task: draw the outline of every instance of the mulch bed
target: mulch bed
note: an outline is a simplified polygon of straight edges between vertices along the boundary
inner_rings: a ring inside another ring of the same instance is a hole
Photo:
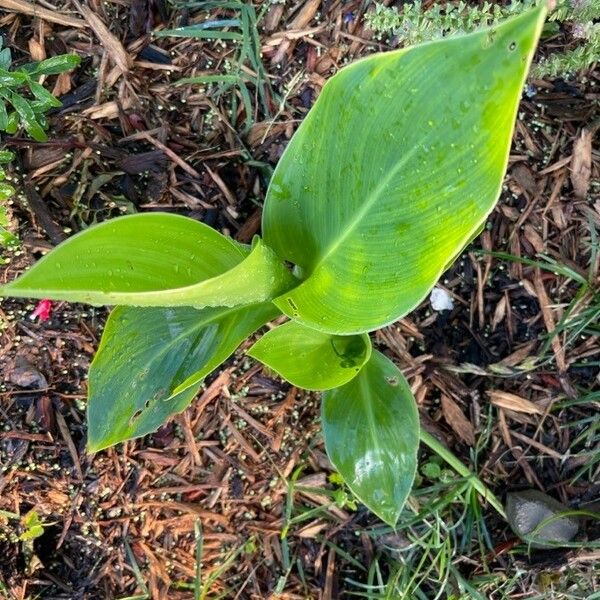
[[[29,545],[13,541],[20,523],[7,518],[0,541],[0,577],[11,598],[110,599],[145,593],[149,598],[192,598],[195,573],[195,523],[202,522],[204,579],[239,548],[231,567],[215,581],[210,598],[349,598],[347,579],[364,580],[364,572],[336,551],[337,547],[367,567],[378,547],[365,532],[379,522],[366,511],[332,505],[329,496],[295,491],[291,513],[290,481],[311,488],[334,489],[320,434],[318,397],[288,386],[239,353],[211,378],[192,407],[152,436],[90,456],[85,453],[86,374],[108,311],[63,303],[55,305],[50,321],[41,323],[28,318],[36,304],[6,299],[0,307],[0,404],[3,426],[0,436],[0,509],[23,515],[35,508],[45,525],[44,534]],[[162,0],[37,2],[49,12],[32,17],[26,0],[0,2],[12,11],[0,11],[0,28],[17,61],[71,51],[82,56],[82,66],[70,76],[52,77],[50,88],[64,103],[51,117],[50,142],[41,144],[17,135],[3,142],[17,152],[21,192],[11,210],[24,246],[0,272],[0,281],[8,281],[71,233],[91,223],[128,212],[162,210],[191,216],[247,243],[258,231],[268,173],[327,78],[348,61],[385,47],[362,26],[365,3],[310,0],[266,6],[258,29],[267,78],[260,79],[264,98],[251,85],[253,114],[248,116],[237,91],[172,84],[182,77],[226,73],[240,48],[214,41],[152,37],[151,31],[197,21],[198,9],[174,9]],[[419,403],[424,425],[469,465],[477,445],[479,475],[500,497],[508,488],[537,487],[574,506],[599,498],[600,464],[573,481],[573,476],[600,447],[598,438],[573,443],[586,426],[567,427],[598,410],[598,400],[549,412],[554,403],[599,389],[600,346],[595,336],[561,333],[544,345],[578,291],[578,286],[553,270],[493,257],[489,250],[536,261],[541,253],[598,285],[600,262],[591,247],[600,226],[600,153],[591,146],[600,115],[600,71],[572,81],[534,81],[532,94],[522,102],[503,195],[484,232],[439,282],[454,298],[454,310],[436,314],[427,300],[414,314],[376,334],[374,342],[406,372]],[[490,507],[487,515],[497,551],[514,537]],[[323,508],[314,518],[292,524],[283,540],[280,533],[299,507]],[[577,550],[553,552],[550,563],[561,566],[582,557]],[[514,559],[505,557],[492,564],[510,571]],[[591,300],[588,293],[575,308],[581,314]],[[231,11],[212,10],[213,18],[231,17]],[[465,574],[478,571],[465,560]]]

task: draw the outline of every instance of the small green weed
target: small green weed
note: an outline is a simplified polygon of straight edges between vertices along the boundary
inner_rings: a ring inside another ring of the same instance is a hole
[[[374,11],[367,13],[365,18],[368,26],[379,34],[395,36],[401,44],[408,45],[473,31],[479,28],[495,25],[511,15],[519,14],[532,7],[536,2],[532,0],[513,0],[506,6],[485,1],[482,5],[470,5],[461,0],[456,4],[441,4],[435,3],[424,11],[421,0],[417,0],[411,4],[404,4],[401,10],[395,7],[389,7],[377,3]],[[595,22],[600,18],[600,0],[560,0],[549,16],[549,20],[544,29],[546,35],[553,35],[563,30],[570,32],[577,47],[553,54],[532,67],[532,75],[536,77],[553,77],[569,75],[580,70],[588,68],[600,58],[600,23]]]
[[[10,184],[6,182],[6,175],[1,165],[8,163],[14,159],[14,154],[9,151],[2,150],[0,153],[0,248],[7,247],[16,246],[19,242],[18,238],[8,230],[9,220],[5,203],[15,194],[15,189]],[[0,255],[0,265],[6,262]]]
[[[39,62],[26,63],[12,70],[12,56],[9,48],[2,49],[2,39],[0,36],[0,130],[10,134],[15,134],[19,126],[23,126],[29,135],[37,141],[47,141],[45,130],[47,126],[47,121],[45,115],[50,109],[60,107],[62,103],[45,89],[39,81],[42,76],[58,74],[68,71],[78,66],[80,60],[79,56],[72,54],[59,55]]]
[[[255,88],[262,110],[266,116],[271,114],[269,99],[275,97],[266,72],[262,63],[258,27],[259,18],[252,4],[234,0],[214,0],[207,2],[191,1],[177,2],[179,8],[199,8],[210,13],[204,21],[183,27],[155,32],[156,37],[175,37],[214,40],[237,45],[237,50],[231,59],[225,62],[225,74],[205,74],[178,80],[175,85],[197,84],[214,87],[212,95],[217,100],[225,94],[233,90],[230,99],[230,108],[233,125],[237,114],[240,98],[244,109],[245,117],[244,127],[246,131],[252,126],[256,110],[253,105],[249,84]],[[209,15],[229,13],[232,17],[220,18],[213,18]]]

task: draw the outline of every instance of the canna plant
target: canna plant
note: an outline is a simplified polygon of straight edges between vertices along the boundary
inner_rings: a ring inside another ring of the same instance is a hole
[[[16,280],[0,288],[1,295],[114,305],[89,373],[88,446],[90,453],[154,431],[168,418],[189,406],[207,376],[228,358],[245,338],[283,313],[290,320],[268,331],[248,353],[297,387],[322,391],[322,422],[326,448],[332,462],[355,495],[383,520],[393,526],[410,491],[416,470],[419,424],[416,403],[401,370],[382,353],[373,348],[368,334],[404,316],[422,301],[439,277],[482,228],[500,193],[521,92],[545,17],[545,7],[540,6],[489,29],[365,58],[341,70],[325,85],[318,100],[290,142],[271,179],[264,208],[261,238],[246,247],[195,220],[170,214],[153,213],[122,217],[94,226],[64,242]]]

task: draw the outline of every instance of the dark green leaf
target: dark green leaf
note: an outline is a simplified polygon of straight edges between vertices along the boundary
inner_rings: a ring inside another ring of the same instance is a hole
[[[27,132],[29,133],[34,140],[42,142],[47,140],[47,136],[37,119],[35,113],[27,100],[18,94],[14,93],[10,95],[10,101],[18,114],[22,124]]]
[[[37,63],[30,63],[27,67],[31,74],[36,75],[48,75],[59,74],[74,69],[80,64],[81,60],[79,56],[75,54],[65,54],[53,57],[52,57]]]
[[[57,108],[62,106],[62,103],[41,85],[33,80],[28,84],[31,91],[35,98],[41,102],[43,106],[43,110],[46,110],[50,108]]]
[[[0,131],[4,131],[8,125],[8,115],[5,102],[0,97]]]
[[[355,377],[368,359],[371,353],[371,344],[368,335],[342,336],[330,335],[306,327],[294,321],[290,321],[268,332],[248,351],[249,355],[263,363],[297,387],[313,390],[325,390],[343,385]]]
[[[331,333],[350,334],[376,329],[405,315],[426,296],[447,265],[485,221],[500,193],[522,88],[545,16],[543,4],[493,28],[368,57],[343,69],[326,83],[317,101],[287,147],[272,178],[263,215],[263,230],[266,243],[285,259],[297,266],[303,283],[274,301],[284,313],[311,327]]]
[[[0,69],[0,86],[14,87],[22,84],[28,80],[27,74],[19,71],[14,72],[10,72],[4,69]]]
[[[15,111],[11,111],[8,115],[8,121],[7,125],[5,129],[6,133],[13,135],[17,131],[19,123],[19,117]]]
[[[10,68],[12,60],[10,48],[5,48],[0,51],[0,69],[7,70]]]
[[[325,392],[322,399],[322,422],[326,448],[329,458],[355,495],[372,511],[388,524],[394,526],[409,494],[416,473],[419,438],[419,419],[415,401],[407,382],[398,368],[382,354],[374,349],[370,359],[357,376],[344,386]]]
[[[201,310],[190,308],[144,308],[118,307],[113,310],[107,323],[98,352],[90,368],[88,412],[88,450],[97,451],[125,440],[145,435],[156,430],[171,416],[184,410],[196,395],[204,378],[227,358],[246,337],[280,312],[270,303],[238,308],[209,308]]]

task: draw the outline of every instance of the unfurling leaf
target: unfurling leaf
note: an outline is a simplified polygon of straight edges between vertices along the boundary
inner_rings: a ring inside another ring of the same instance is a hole
[[[293,285],[294,278],[274,253],[259,240],[250,251],[206,225],[188,218],[164,213],[148,213],[121,217],[90,228],[65,241],[15,281],[0,288],[0,293],[21,297],[46,298],[94,304],[145,306],[230,306],[258,303],[269,299]]]

